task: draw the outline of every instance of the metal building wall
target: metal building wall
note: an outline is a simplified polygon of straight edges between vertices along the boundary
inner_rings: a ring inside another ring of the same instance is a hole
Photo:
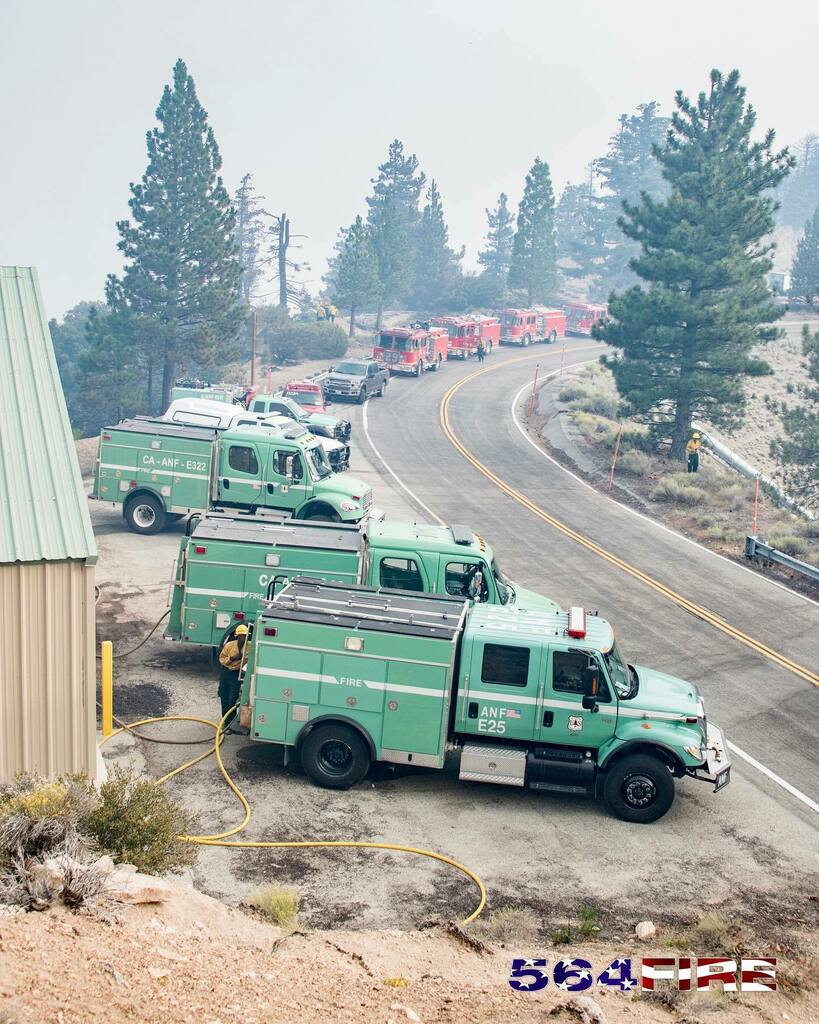
[[[68,772],[81,772],[94,778],[96,762],[95,725],[96,716],[95,699],[96,688],[94,567],[83,560],[0,563],[0,623],[3,629],[0,650],[0,781],[10,781],[19,771],[35,771],[46,777]]]

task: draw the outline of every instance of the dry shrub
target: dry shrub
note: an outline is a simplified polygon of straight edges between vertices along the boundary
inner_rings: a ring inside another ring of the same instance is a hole
[[[643,452],[634,450],[625,451],[619,461],[619,468],[624,472],[631,475],[641,477],[646,477],[651,472],[652,466],[652,461],[650,457]]]
[[[502,908],[475,922],[471,929],[474,934],[489,942],[506,945],[525,946],[523,945],[537,941],[539,929],[539,919],[536,913],[528,908],[511,906]]]
[[[273,884],[267,884],[251,894],[246,901],[249,905],[271,919],[278,926],[292,931],[297,925],[300,902],[299,894],[296,890],[284,888]]]
[[[138,776],[134,770],[115,766],[110,770],[108,779],[100,786],[100,804],[80,821],[83,831],[93,837],[101,851],[110,855],[115,861],[133,864],[142,872],[152,874],[180,871],[194,863],[198,849],[192,844],[181,841],[179,837],[193,833],[197,826],[197,818],[174,801],[163,786],[158,786],[151,780]]]
[[[711,912],[703,912],[688,933],[693,947],[698,952],[712,953],[716,951],[726,951],[732,949],[736,942],[737,929],[724,916]]]
[[[804,538],[789,532],[788,527],[784,524],[771,529],[766,537],[767,543],[786,554],[799,558],[808,555],[812,549],[810,543]]]
[[[618,431],[618,424],[610,419],[589,413],[578,411],[573,414],[572,419],[585,438],[594,443],[599,443],[611,448],[614,446]]]
[[[676,481],[673,476],[662,478],[652,489],[650,493],[651,500],[689,505],[696,505],[706,500],[706,492],[697,486],[687,486]]]
[[[811,539],[815,539],[819,540],[819,520],[807,520],[799,523],[799,531],[802,536]]]
[[[558,393],[557,397],[559,401],[567,403],[573,402],[587,397],[588,393],[587,389],[579,384],[574,383],[565,385]]]
[[[601,391],[597,391],[577,399],[571,403],[574,409],[604,417],[611,420],[617,419],[619,405],[619,401],[616,395],[612,395]]]

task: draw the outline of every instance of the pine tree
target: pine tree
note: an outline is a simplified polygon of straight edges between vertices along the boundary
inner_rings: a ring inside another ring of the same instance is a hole
[[[711,73],[709,93],[701,93],[695,105],[678,91],[671,129],[664,149],[655,151],[671,193],[661,202],[644,193],[638,206],[627,203],[620,224],[626,235],[641,244],[641,254],[631,262],[633,270],[646,285],[637,285],[609,299],[610,320],[594,334],[619,350],[619,357],[611,362],[618,388],[629,410],[671,434],[670,457],[681,460],[695,414],[728,427],[740,419],[744,410],[743,376],[770,372],[765,363],[752,357],[753,346],[778,336],[771,324],[782,314],[773,301],[764,277],[773,265],[770,256],[773,246],[765,241],[772,229],[775,204],[771,194],[793,165],[787,150],[773,152],[773,131],[758,143],[751,140],[757,117],[734,70],[725,79],[716,69]]]
[[[372,179],[373,193],[368,199],[368,224],[374,252],[377,260],[382,293],[378,308],[377,325],[379,330],[384,302],[399,303],[409,295],[413,282],[414,256],[419,215],[419,202],[426,179],[418,166],[416,155],[405,156],[402,142],[396,139],[390,144],[387,161],[379,166],[377,178]]]
[[[478,262],[483,268],[483,274],[490,285],[497,301],[502,302],[505,298],[512,258],[512,253],[515,230],[514,217],[508,207],[508,196],[504,193],[500,193],[495,209],[485,209],[488,226],[484,248],[478,255]]]
[[[780,208],[777,217],[778,223],[800,229],[819,204],[819,135],[811,134],[802,139],[793,149],[795,160],[794,171],[785,181],[779,191]]]
[[[271,262],[271,255],[265,251],[265,240],[270,214],[261,204],[265,197],[258,194],[253,183],[252,174],[248,173],[242,177],[240,186],[236,191],[234,199],[236,222],[235,233],[236,247],[241,268],[240,291],[241,303],[248,308],[253,306],[256,300],[256,291],[260,280]]]
[[[591,163],[588,180],[581,184],[566,184],[555,209],[555,221],[557,244],[557,257],[560,262],[561,273],[568,278],[590,278],[589,293],[592,298],[600,297],[593,293],[600,291],[597,279],[606,255],[606,244],[603,214],[603,200],[595,184],[596,165]]]
[[[789,491],[801,500],[811,504],[819,502],[819,330],[811,336],[808,325],[803,326],[803,353],[807,357],[809,376],[817,387],[809,386],[800,389],[805,405],[783,409],[783,426],[787,437],[773,441],[770,452],[785,465],[785,484]]]
[[[376,258],[371,243],[368,229],[361,216],[357,216],[352,225],[346,229],[342,229],[335,247],[337,254],[332,261],[331,270],[327,280],[334,303],[350,310],[349,336],[354,336],[356,314],[363,309],[378,302],[381,291]]]
[[[427,311],[436,311],[447,306],[460,281],[461,273],[459,262],[463,257],[464,249],[457,253],[450,248],[448,229],[445,221],[441,196],[434,178],[426,194],[426,200],[416,232],[413,302],[416,309]]]
[[[215,138],[184,62],[180,58],[173,69],[173,88],[166,85],[156,113],[160,126],[147,133],[148,167],[140,183],[131,185],[131,219],[118,222],[119,247],[127,263],[122,278],[108,276],[106,298],[120,325],[126,315],[139,317],[148,332],[141,342],[147,347],[150,365],[161,365],[163,401],[167,403],[178,369],[192,363],[204,364],[233,355],[232,348],[244,312],[238,302],[241,268],[236,255],[234,212],[220,175],[221,159]]]
[[[662,173],[663,168],[654,154],[655,147],[661,144],[667,135],[670,119],[659,115],[657,101],[639,105],[635,115],[620,115],[618,132],[611,138],[607,154],[598,160],[596,165],[603,187],[599,208],[600,228],[604,241],[596,273],[599,282],[598,291],[605,295],[612,289],[621,289],[635,282],[635,278],[629,262],[639,254],[639,245],[624,235],[619,225],[624,203],[637,204],[644,192],[652,198],[661,198],[667,190]]]
[[[811,218],[805,225],[803,237],[798,242],[791,273],[791,294],[803,298],[810,306],[813,302],[814,298],[819,292],[819,206],[816,207]]]
[[[308,262],[295,260],[290,252],[301,248],[301,244],[293,241],[307,236],[291,234],[290,219],[286,213],[273,217],[273,222],[269,230],[271,260],[275,269],[275,276],[278,280],[279,305],[286,310],[289,302],[296,294],[297,285],[291,282],[290,274],[297,274],[310,269]]]
[[[538,157],[527,175],[523,197],[519,207],[509,279],[510,286],[525,290],[528,305],[545,300],[556,284],[556,244],[554,224],[554,195],[548,165]]]

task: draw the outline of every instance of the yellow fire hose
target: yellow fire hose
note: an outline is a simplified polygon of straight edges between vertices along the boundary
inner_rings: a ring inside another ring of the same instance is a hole
[[[171,721],[186,721],[204,725],[214,729],[214,743],[211,749],[182,764],[157,780],[156,785],[162,784],[213,754],[214,754],[222,777],[241,803],[244,812],[242,821],[237,825],[223,832],[209,835],[184,835],[177,837],[182,841],[201,845],[234,848],[357,848],[387,850],[423,856],[446,864],[465,874],[476,886],[480,897],[477,906],[461,923],[464,927],[477,918],[485,907],[487,896],[485,885],[479,877],[467,867],[454,859],[433,851],[398,844],[348,840],[326,841],[310,840],[306,841],[226,840],[246,829],[252,814],[249,802],[231,777],[224,764],[220,748],[223,741],[225,720],[234,712],[231,708],[218,723],[194,716],[167,716],[148,718],[128,724],[120,723],[120,727],[101,740],[100,746],[116,735],[152,723]]]

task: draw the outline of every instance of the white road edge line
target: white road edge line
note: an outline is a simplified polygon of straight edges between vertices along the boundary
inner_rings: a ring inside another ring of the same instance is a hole
[[[632,508],[614,498],[607,498],[622,509],[657,528],[742,571],[749,573],[762,582],[767,583],[807,603],[819,607],[819,601],[802,594],[779,582],[754,571],[750,568],[706,547],[651,517]],[[524,391],[532,387],[528,381],[516,392],[511,405],[512,417],[516,427],[527,442],[545,459],[588,489],[604,497],[598,489],[564,466],[545,451],[527,434],[517,415],[516,408]],[[545,381],[561,371],[557,370],[544,375],[540,380]],[[572,365],[568,368],[586,365],[597,360],[586,360]]]
[[[384,467],[402,489],[409,495],[412,500],[422,508],[441,526],[445,526],[444,521],[431,510],[398,476],[389,465],[373,442],[372,438],[369,432],[368,421],[368,408],[370,400],[369,397],[363,406],[363,430],[369,444],[373,451]]]
[[[731,742],[727,741],[728,747],[739,757],[815,812],[819,814],[819,804]],[[399,486],[441,526],[446,525],[398,476],[384,459],[375,445],[369,432],[368,415],[369,398],[363,405],[363,430],[368,443],[385,468]],[[598,493],[593,487],[557,462],[530,439],[523,430],[516,415],[515,408],[523,391],[531,385],[527,382],[516,394],[511,407],[514,422],[526,440],[541,454],[586,487]],[[705,551],[709,550],[668,528],[616,501],[615,503],[656,526],[695,545]],[[753,571],[717,554],[716,556],[749,572]],[[545,380],[559,373],[559,369],[546,374],[540,379]],[[580,366],[597,360],[586,360],[571,366]],[[795,593],[788,588],[776,583],[789,593]]]

